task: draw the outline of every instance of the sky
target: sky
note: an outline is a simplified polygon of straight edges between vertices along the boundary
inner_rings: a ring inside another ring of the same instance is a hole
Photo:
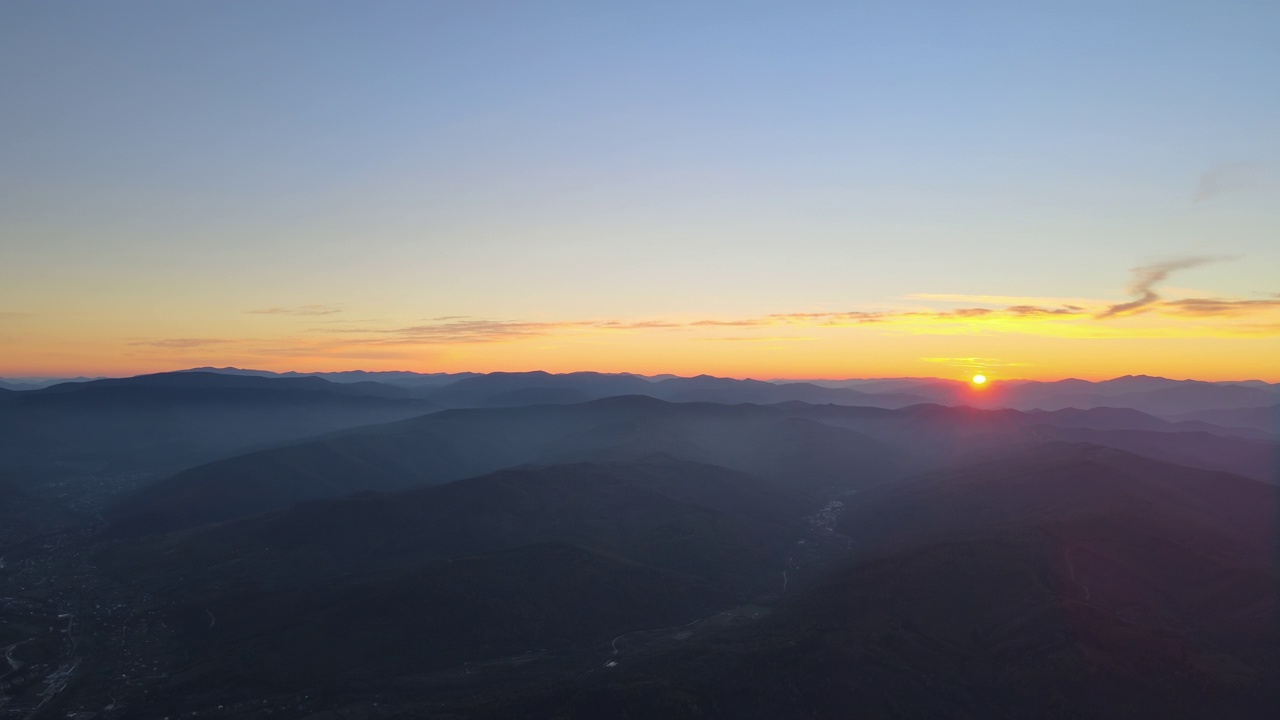
[[[909,376],[1096,379],[1138,373],[1217,380],[1280,377],[1280,3],[1264,2],[641,2],[58,2],[3,0],[0,12],[0,376],[126,375],[216,364],[274,370],[597,371],[773,378]]]

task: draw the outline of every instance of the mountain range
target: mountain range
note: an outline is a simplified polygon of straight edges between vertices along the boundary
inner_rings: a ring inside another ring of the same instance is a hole
[[[97,714],[104,718],[203,717],[681,718],[870,717],[874,718],[1099,717],[1270,718],[1280,709],[1280,497],[1274,412],[1258,402],[1276,391],[1267,383],[1194,383],[1139,377],[1103,382],[1025,383],[980,391],[953,383],[914,379],[799,383],[597,374],[500,373],[459,377],[349,372],[339,377],[203,369],[0,392],[0,644],[11,668],[0,680],[0,703],[32,717]]]

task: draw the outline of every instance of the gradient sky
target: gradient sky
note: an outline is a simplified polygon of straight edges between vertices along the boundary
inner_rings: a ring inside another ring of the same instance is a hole
[[[3,2],[0,20],[0,375],[115,375],[214,364],[271,369],[592,370],[769,377],[929,375],[1058,378],[1144,373],[1209,379],[1280,378],[1280,4],[1273,2],[472,2]]]

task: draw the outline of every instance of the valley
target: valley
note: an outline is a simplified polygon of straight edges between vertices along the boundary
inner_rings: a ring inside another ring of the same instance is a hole
[[[0,648],[4,654],[0,717],[150,718],[155,717],[595,717],[623,710],[638,717],[823,717],[836,705],[856,701],[872,716],[976,717],[992,701],[1014,716],[1031,704],[1033,688],[1056,694],[1057,717],[1085,715],[1121,696],[1142,706],[1263,717],[1275,704],[1278,599],[1276,487],[1266,481],[1276,444],[1254,430],[1188,428],[1143,414],[1109,409],[1028,412],[925,405],[891,409],[839,405],[682,403],[622,395],[574,404],[452,409],[381,424],[356,426],[203,463],[166,475],[127,470],[70,475],[36,469],[4,491],[5,537],[0,553]]]

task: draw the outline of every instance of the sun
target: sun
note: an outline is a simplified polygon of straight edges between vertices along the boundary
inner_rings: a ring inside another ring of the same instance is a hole
[[[976,386],[981,386],[986,384],[987,380],[986,376],[982,374],[976,374],[971,378],[971,382]]]

